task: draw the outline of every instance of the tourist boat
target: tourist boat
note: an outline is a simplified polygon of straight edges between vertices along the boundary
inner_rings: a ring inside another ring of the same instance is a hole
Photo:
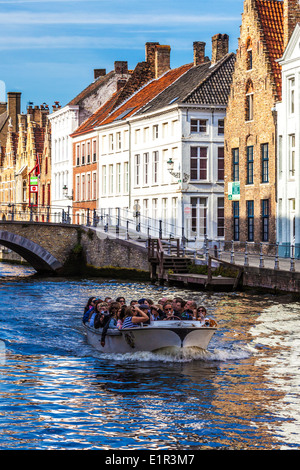
[[[85,325],[88,343],[93,346],[96,350],[105,353],[123,353],[145,351],[152,352],[166,348],[174,347],[181,349],[196,347],[206,350],[210,341],[217,329],[216,323],[212,320],[208,322],[203,323],[199,321],[185,320],[167,320],[163,321],[152,321],[150,325],[146,325],[133,328],[128,328],[120,330],[116,329],[108,329],[105,336],[105,342],[104,346],[101,345],[102,329],[98,329]]]

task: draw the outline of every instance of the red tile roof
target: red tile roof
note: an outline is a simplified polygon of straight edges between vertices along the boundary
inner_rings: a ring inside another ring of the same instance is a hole
[[[284,1],[272,0],[256,0],[256,5],[263,32],[274,78],[276,87],[276,91],[279,101],[281,98],[282,85],[281,74],[281,67],[276,60],[282,57],[284,50],[283,2]]]
[[[147,84],[132,95],[116,109],[114,108],[122,91],[115,93],[112,98],[78,128],[72,135],[72,137],[80,135],[91,131],[96,127],[113,122],[117,118],[121,121],[122,119],[130,117],[180,77],[194,65],[192,64],[187,64],[178,68],[170,70],[162,76],[147,83]]]
[[[122,105],[106,118],[102,123],[104,125],[112,122],[116,119],[120,118],[122,121],[121,115],[127,111],[129,111],[123,119],[129,117],[135,113],[160,93],[173,83],[193,66],[193,64],[187,64],[182,66],[175,69],[170,70],[165,74],[159,78],[150,82],[139,91],[130,98]]]

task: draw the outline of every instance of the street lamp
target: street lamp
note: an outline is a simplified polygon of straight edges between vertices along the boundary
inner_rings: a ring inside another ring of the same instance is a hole
[[[178,178],[178,181],[181,182],[189,182],[189,175],[183,172],[182,179],[180,179],[181,177],[181,172],[174,172],[174,163],[171,156],[167,162],[168,170],[171,175],[176,178]]]
[[[68,188],[65,184],[62,189],[63,189],[63,193],[64,197],[70,200],[73,200],[73,192],[72,190],[72,195],[68,195]]]

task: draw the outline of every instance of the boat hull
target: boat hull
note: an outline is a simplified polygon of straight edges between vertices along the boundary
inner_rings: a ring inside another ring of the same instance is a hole
[[[174,321],[159,321],[151,324],[151,325],[120,330],[114,329],[108,330],[105,339],[105,345],[101,346],[101,341],[102,329],[98,330],[85,325],[88,343],[93,346],[96,350],[105,353],[129,353],[141,351],[148,351],[152,352],[163,348],[174,347],[182,349],[182,348],[197,347],[206,350],[211,339],[216,331],[217,327],[211,327],[201,326],[200,322],[184,321],[180,322]]]

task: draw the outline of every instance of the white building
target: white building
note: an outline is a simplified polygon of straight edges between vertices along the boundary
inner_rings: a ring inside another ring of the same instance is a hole
[[[149,235],[156,236],[160,233],[165,237],[183,235],[189,239],[202,240],[206,237],[212,240],[223,240],[224,234],[224,119],[235,59],[234,54],[228,54],[228,35],[216,35],[213,39],[213,55],[211,63],[204,56],[204,43],[194,43],[194,63],[169,71],[156,80],[152,81],[135,94],[109,116],[98,128],[99,144],[99,211],[107,214],[121,210],[121,216],[126,217],[126,211],[137,213],[136,224],[141,224],[144,232],[149,226]]]
[[[289,42],[283,55],[279,62],[282,67],[282,100],[276,107],[278,119],[277,146],[278,150],[277,155],[277,240],[279,246],[279,256],[290,256],[290,246],[295,244],[295,256],[300,258],[300,157],[299,153],[300,123],[299,95],[300,85],[300,27],[298,23]]]
[[[121,61],[116,61],[114,65],[114,70],[106,74],[105,69],[94,69],[94,81],[65,106],[61,107],[57,104],[53,108],[53,113],[48,117],[51,123],[51,178],[52,182],[51,189],[51,203],[54,212],[57,205],[57,218],[61,216],[61,208],[68,210],[68,206],[72,206],[73,190],[73,153],[72,140],[70,136],[75,130],[115,93],[120,82],[122,83],[129,78],[128,67],[127,62]]]

